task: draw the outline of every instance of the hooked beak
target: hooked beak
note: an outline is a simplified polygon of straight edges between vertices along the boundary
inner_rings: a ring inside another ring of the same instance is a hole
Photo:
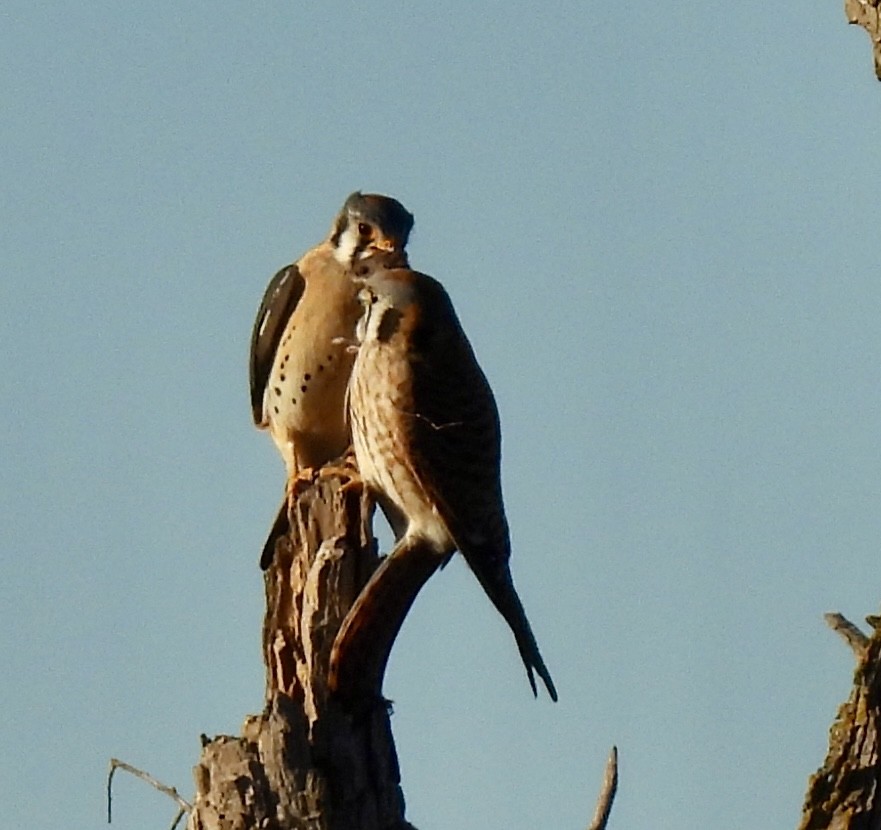
[[[396,251],[398,247],[394,239],[386,238],[380,238],[375,240],[371,243],[370,247],[385,253],[392,253]]]

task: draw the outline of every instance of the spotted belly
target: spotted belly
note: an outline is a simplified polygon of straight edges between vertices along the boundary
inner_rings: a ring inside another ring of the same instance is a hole
[[[345,409],[345,394],[353,359],[345,344],[327,342],[323,348],[315,348],[314,344],[299,344],[293,336],[282,339],[265,393],[263,406],[268,417],[270,433],[284,460],[290,476],[307,467],[319,467],[343,454],[349,443]]]

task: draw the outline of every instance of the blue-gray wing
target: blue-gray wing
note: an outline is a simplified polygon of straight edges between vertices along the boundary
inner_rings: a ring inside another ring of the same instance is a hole
[[[304,291],[305,282],[296,265],[292,264],[280,270],[269,282],[258,311],[251,336],[249,369],[252,412],[254,423],[260,426],[264,425],[263,398],[277,349],[286,325]]]

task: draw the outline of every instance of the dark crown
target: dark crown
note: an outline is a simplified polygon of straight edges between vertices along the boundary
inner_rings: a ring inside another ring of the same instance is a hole
[[[404,248],[414,223],[414,218],[399,201],[391,197],[378,194],[363,194],[359,191],[350,195],[344,204],[337,221],[334,234],[337,238],[348,223],[350,217],[358,221],[365,221],[377,227],[384,235],[397,239]]]

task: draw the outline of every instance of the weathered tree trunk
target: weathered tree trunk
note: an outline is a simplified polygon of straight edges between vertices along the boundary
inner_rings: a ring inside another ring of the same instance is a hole
[[[371,527],[371,511],[358,480],[325,475],[302,493],[290,510],[291,531],[277,543],[275,559],[265,576],[266,606],[263,635],[263,651],[267,679],[265,712],[246,718],[241,737],[219,736],[206,743],[195,771],[196,796],[188,824],[189,830],[252,830],[256,828],[311,828],[325,830],[381,830],[410,827],[404,819],[404,803],[387,705],[378,694],[343,703],[328,691],[328,674],[331,646],[344,616],[378,563]]]
[[[881,826],[881,756],[879,752],[879,726],[881,722],[881,630],[879,618],[868,618],[875,630],[869,638],[838,614],[829,614],[826,621],[842,635],[852,648],[857,658],[853,688],[849,700],[842,705],[830,730],[829,750],[824,764],[810,779],[799,830],[879,830]]]

